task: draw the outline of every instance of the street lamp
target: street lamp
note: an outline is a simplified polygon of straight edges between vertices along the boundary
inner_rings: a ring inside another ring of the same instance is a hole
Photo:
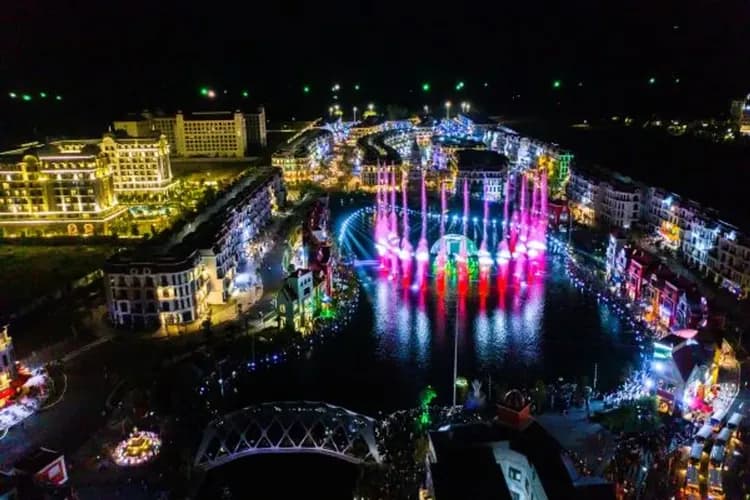
[[[357,106],[354,106],[353,109],[353,120],[355,123],[357,119],[356,116],[358,110]]]
[[[450,119],[450,115],[449,114],[451,106],[451,102],[450,101],[446,101],[445,104],[446,114],[446,118],[447,120]]]
[[[424,105],[423,108],[425,114],[429,114],[429,107],[428,105]]]
[[[333,107],[331,106],[330,105],[328,109],[329,115],[332,115],[333,113]]]
[[[368,109],[369,111],[373,111],[374,109],[374,105],[373,103],[369,103],[368,105]]]

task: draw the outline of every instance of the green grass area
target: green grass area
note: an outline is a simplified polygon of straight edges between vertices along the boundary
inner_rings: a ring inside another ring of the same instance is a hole
[[[12,310],[42,295],[66,286],[72,281],[82,277],[102,266],[106,258],[115,251],[115,247],[107,245],[90,246],[80,245],[39,246],[4,245],[0,247],[0,273],[3,277],[3,285],[0,289],[0,310],[7,309]]]

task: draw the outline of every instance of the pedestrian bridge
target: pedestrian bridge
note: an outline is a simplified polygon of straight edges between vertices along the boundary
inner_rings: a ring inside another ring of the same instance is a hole
[[[205,431],[193,465],[204,470],[209,470],[246,456],[266,454],[278,454],[311,453],[331,456],[356,464],[381,462],[381,457],[377,447],[375,435],[375,420],[340,407],[321,402],[299,401],[295,402],[273,402],[247,407],[212,421]]]

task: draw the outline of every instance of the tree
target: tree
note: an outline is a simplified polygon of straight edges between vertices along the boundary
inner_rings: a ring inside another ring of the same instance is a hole
[[[533,399],[535,406],[537,414],[542,414],[546,406],[547,394],[547,390],[546,386],[543,381],[537,380],[534,387],[533,392]]]
[[[202,332],[208,340],[212,337],[212,330],[211,326],[212,326],[210,310],[209,313],[205,320],[201,323]]]

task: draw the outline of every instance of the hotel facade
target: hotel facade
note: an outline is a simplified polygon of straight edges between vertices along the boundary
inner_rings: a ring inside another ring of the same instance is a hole
[[[97,145],[79,141],[60,141],[46,145],[33,144],[17,150],[0,153],[0,228],[4,236],[82,235],[107,234],[109,222],[127,209],[118,205],[112,167]]]
[[[113,122],[114,129],[122,131],[132,137],[141,137],[157,131],[165,135],[169,144],[173,146],[175,156],[184,157],[245,157],[248,145],[266,146],[266,117],[264,108],[259,107],[256,113],[244,113],[240,111],[211,111],[187,113],[179,111],[173,116],[161,116],[146,112]]]
[[[115,189],[119,194],[128,195],[154,194],[162,195],[173,185],[170,158],[170,146],[164,134],[156,135],[149,137],[119,137],[112,134],[106,134],[99,145],[113,171]]]

